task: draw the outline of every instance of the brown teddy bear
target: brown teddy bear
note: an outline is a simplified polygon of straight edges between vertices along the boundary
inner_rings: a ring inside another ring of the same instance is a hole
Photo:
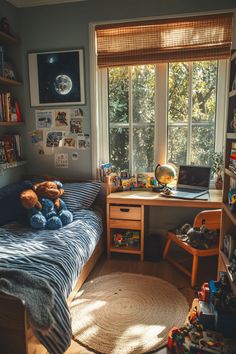
[[[28,209],[32,209],[32,208],[36,207],[36,208],[41,210],[42,208],[42,206],[38,199],[38,197],[36,193],[32,189],[28,189],[24,191],[23,191],[20,196],[21,202],[24,208]]]
[[[62,186],[61,182],[57,181],[46,181],[38,183],[32,185],[32,189],[28,189],[22,192],[20,197],[22,205],[27,209],[31,209],[35,207],[38,209],[42,209],[42,206],[38,199],[39,198],[47,198],[53,200],[55,208],[59,209],[60,205],[60,201],[59,197],[63,195],[64,191],[61,187],[63,187]]]
[[[62,186],[61,182],[57,181],[46,181],[35,184],[34,185],[34,190],[38,198],[47,198],[54,201],[54,204],[57,209],[59,209],[60,205],[60,200],[59,198],[63,195],[64,191],[62,188]]]

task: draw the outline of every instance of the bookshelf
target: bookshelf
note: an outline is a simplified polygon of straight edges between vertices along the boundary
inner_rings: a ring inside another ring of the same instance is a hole
[[[236,155],[236,50],[232,50],[230,70],[230,78],[228,102],[228,112],[227,127],[225,147],[225,158],[224,179],[223,198],[222,223],[220,236],[219,265],[219,271],[225,271],[231,284],[232,290],[236,296],[236,278],[234,281],[229,266],[232,265],[232,258],[228,259],[227,251],[224,240],[226,235],[231,235],[236,241],[236,204],[234,209],[229,204],[229,192],[235,190],[236,194],[236,158],[234,161],[234,151]],[[235,169],[233,168],[235,163]]]
[[[18,161],[10,163],[1,164],[0,167],[0,171],[3,170],[5,170],[18,167],[22,166],[27,164],[27,161],[23,160],[22,161]]]
[[[13,122],[9,121],[11,122],[0,122],[0,126],[19,126],[24,125],[24,124],[23,120],[22,122]]]
[[[24,161],[22,151],[21,136],[18,132],[18,127],[21,127],[24,123],[22,119],[18,102],[15,97],[15,90],[23,84],[15,78],[15,71],[10,60],[9,59],[7,54],[8,46],[14,46],[19,43],[19,39],[7,33],[0,31],[0,171],[3,171],[25,165],[27,161]]]
[[[23,84],[19,81],[10,79],[0,76],[0,84],[2,85],[17,86],[19,86]]]
[[[15,45],[19,43],[19,39],[14,36],[8,34],[4,32],[0,31],[0,43],[7,44]]]

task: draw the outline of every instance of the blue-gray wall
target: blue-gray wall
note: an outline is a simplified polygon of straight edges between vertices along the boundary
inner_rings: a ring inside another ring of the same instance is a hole
[[[76,48],[84,48],[85,52],[85,73],[86,105],[82,107],[84,111],[85,120],[84,118],[86,132],[90,133],[90,101],[89,92],[90,88],[89,77],[89,22],[110,21],[119,19],[138,18],[150,16],[170,15],[217,10],[231,8],[236,5],[234,0],[226,0],[223,2],[220,0],[210,1],[168,0],[164,1],[150,0],[89,0],[81,2],[67,4],[28,8],[18,10],[18,16],[20,32],[22,40],[23,72],[25,99],[26,125],[27,133],[35,129],[35,124],[34,109],[30,107],[28,80],[27,53],[33,51],[62,50]],[[31,146],[29,133],[25,136],[27,160],[29,161],[29,171],[36,173],[40,172],[61,175],[84,178],[91,178],[91,150],[80,151],[78,161],[73,161],[69,158],[69,169],[54,169],[54,156],[39,156],[36,149]]]

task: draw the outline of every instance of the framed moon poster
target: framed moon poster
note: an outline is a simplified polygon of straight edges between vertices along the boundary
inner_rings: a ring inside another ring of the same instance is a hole
[[[61,51],[49,52],[29,53],[28,56],[29,72],[30,90],[31,106],[53,106],[64,105],[85,104],[84,79],[84,60],[83,49],[76,49],[78,50]]]

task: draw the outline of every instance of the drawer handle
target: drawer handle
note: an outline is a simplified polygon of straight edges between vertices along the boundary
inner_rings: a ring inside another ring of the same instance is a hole
[[[123,212],[129,212],[131,210],[128,208],[120,208],[120,211]]]

